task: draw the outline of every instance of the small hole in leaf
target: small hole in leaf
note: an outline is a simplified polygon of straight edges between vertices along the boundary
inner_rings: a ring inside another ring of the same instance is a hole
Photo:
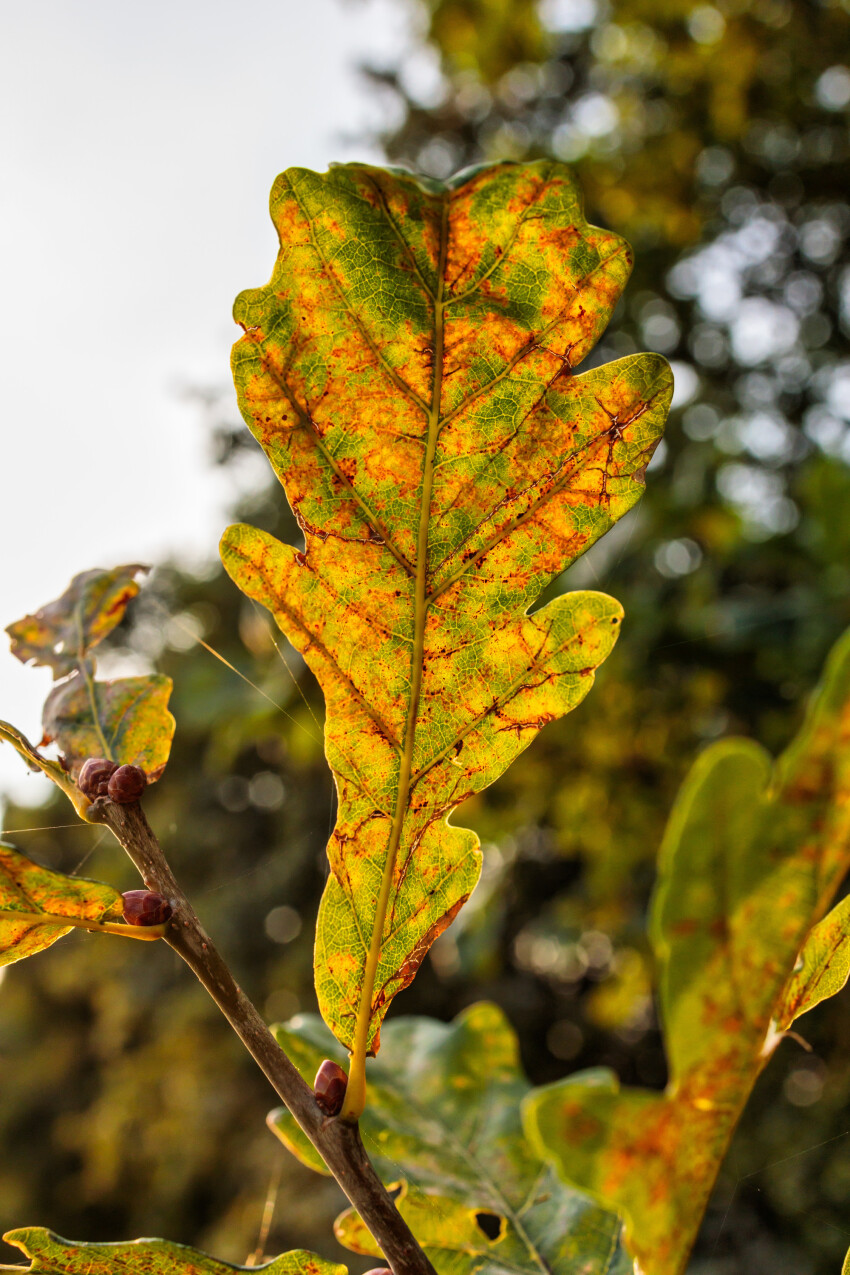
[[[476,1212],[475,1219],[478,1227],[491,1242],[500,1239],[503,1233],[504,1219],[497,1214],[489,1212]]]

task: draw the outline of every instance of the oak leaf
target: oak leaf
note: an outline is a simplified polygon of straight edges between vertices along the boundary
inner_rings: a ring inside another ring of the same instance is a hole
[[[13,654],[23,662],[50,666],[57,681],[45,702],[43,714],[44,744],[55,742],[62,755],[63,769],[72,780],[88,757],[101,756],[121,764],[139,765],[151,783],[160,778],[169,756],[175,723],[166,706],[173,686],[169,678],[155,674],[98,682],[93,650],[118,626],[139,589],[136,577],[148,568],[132,564],[107,570],[96,569],[76,575],[62,597],[7,627]],[[38,766],[63,788],[62,777],[14,728],[2,723],[2,735],[30,764]]]
[[[346,1275],[346,1267],[325,1260],[305,1250],[294,1250],[259,1266],[237,1266],[217,1260],[193,1248],[162,1239],[142,1239],[121,1243],[77,1243],[66,1240],[43,1228],[33,1227],[9,1231],[3,1237],[6,1242],[20,1248],[32,1263],[21,1271],[51,1275],[119,1275],[120,1271],[132,1275],[230,1275],[237,1271],[262,1271],[269,1275]]]
[[[120,920],[122,913],[122,896],[109,885],[59,873],[36,864],[7,843],[0,841],[0,966],[7,965],[43,950],[81,923]],[[33,918],[42,913],[51,919],[40,924]],[[24,914],[20,920],[13,917],[16,912]],[[66,918],[69,924],[63,925],[57,922]]]
[[[240,589],[267,608],[319,678],[327,703],[326,752],[336,780],[340,810],[328,848],[331,872],[320,909],[316,941],[316,984],[322,1015],[357,1063],[378,1050],[380,1025],[392,997],[410,982],[429,947],[469,896],[481,869],[476,836],[447,822],[456,805],[493,782],[544,725],[578,705],[617,636],[622,609],[602,593],[569,593],[528,614],[543,589],[638,501],[671,395],[670,367],[658,355],[635,355],[577,376],[575,370],[601,335],[631,269],[630,249],[618,236],[586,224],[569,169],[545,161],[528,165],[496,164],[439,184],[362,165],[338,166],[325,175],[291,169],[276,181],[270,203],[281,246],[271,283],[238,297],[234,315],[246,332],[234,348],[233,367],[241,411],[279,476],[305,537],[303,552],[247,525],[232,527],[222,537],[222,561]]]
[[[842,985],[847,972],[848,910],[843,904],[821,920],[850,864],[850,636],[848,632],[835,646],[801,732],[775,764],[762,748],[747,740],[727,739],[706,750],[694,765],[675,804],[662,845],[651,925],[660,975],[661,1009],[671,1079],[664,1094],[620,1088],[616,1077],[605,1069],[577,1074],[534,1092],[525,1102],[525,1127],[538,1151],[554,1158],[566,1180],[590,1191],[625,1215],[627,1242],[642,1275],[677,1275],[684,1270],[712,1186],[737,1120],[758,1076],[793,1019]],[[832,975],[825,969],[836,952],[842,968]]]
[[[386,1025],[382,1051],[370,1074],[370,1101],[359,1126],[369,1155],[386,1183],[397,1188],[396,1203],[440,1275],[492,1275],[509,1270],[518,1275],[575,1275],[631,1275],[632,1265],[622,1246],[618,1219],[587,1196],[565,1185],[529,1145],[521,1130],[520,1105],[530,1088],[521,1068],[517,1038],[499,1007],[482,1002],[469,1008],[448,1025],[425,1018],[398,1018]],[[302,1015],[274,1029],[280,1043],[309,1082],[325,1057],[343,1061],[346,1053],[317,1016]],[[280,1108],[268,1117],[273,1131],[298,1158],[321,1173],[327,1170],[286,1109]],[[358,1215],[349,1209],[336,1221],[336,1235],[345,1246],[374,1257],[380,1254]]]
[[[139,564],[131,564],[107,570],[95,569],[76,575],[63,595],[35,612],[7,626],[12,653],[23,662],[52,667],[55,678],[65,677],[77,669],[80,661],[116,627],[123,618],[128,604],[139,592],[138,575],[149,569]]]

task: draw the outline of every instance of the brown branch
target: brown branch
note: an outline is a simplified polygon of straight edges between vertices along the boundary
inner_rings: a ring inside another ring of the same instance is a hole
[[[100,798],[88,811],[87,818],[108,826],[140,872],[146,886],[170,900],[174,914],[164,940],[177,952],[204,986],[317,1151],[379,1245],[395,1275],[435,1275],[434,1269],[404,1221],[366,1154],[357,1125],[323,1115],[312,1091],[275,1039],[258,1012],[236,982],[177,883],[162,850],[138,803],[122,806]]]

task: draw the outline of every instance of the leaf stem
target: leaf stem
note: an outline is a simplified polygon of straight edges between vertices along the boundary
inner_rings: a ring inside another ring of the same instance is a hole
[[[87,822],[90,802],[73,781],[62,769],[58,763],[44,758],[22,733],[7,722],[0,721],[0,740],[10,743],[32,770],[40,770],[58,787],[62,790],[71,802],[80,818]]]
[[[170,899],[174,912],[163,938],[187,964],[210,995],[320,1155],[378,1244],[395,1275],[436,1275],[433,1268],[377,1174],[366,1153],[357,1125],[325,1116],[316,1103],[313,1092],[272,1035],[255,1007],[237,983],[179,886],[139,804],[117,805],[104,798],[92,803],[90,820],[108,826],[141,874],[146,886]]]
[[[42,913],[34,913],[13,909],[0,909],[0,921],[10,921],[28,924],[48,925],[63,928],[80,928],[93,932],[100,932],[119,935],[144,941],[153,941],[164,937],[167,928],[166,924],[151,926],[134,926],[124,923],[100,922],[79,917],[73,917]]]
[[[437,291],[434,300],[434,370],[422,482],[414,591],[414,637],[411,661],[411,688],[403,750],[399,765],[397,798],[369,947],[366,959],[352,1046],[348,1083],[340,1120],[351,1122],[359,1120],[366,1103],[366,1080],[365,1067],[373,1018],[374,987],[383,944],[383,934],[398,852],[402,837],[410,790],[416,732],[422,686],[425,627],[429,603],[427,592],[428,570],[428,537],[436,451],[439,433],[444,351],[444,288],[448,235],[448,205],[444,199]]]
[[[103,728],[100,720],[95,688],[91,670],[88,665],[86,658],[85,640],[80,603],[75,610],[75,618],[79,641],[78,660],[79,671],[85,682],[90,703],[93,721],[103,750],[103,756],[109,760],[114,760],[112,752],[104,734]]]

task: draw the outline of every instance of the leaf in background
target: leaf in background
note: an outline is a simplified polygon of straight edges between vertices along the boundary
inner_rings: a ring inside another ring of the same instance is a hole
[[[123,907],[122,896],[111,886],[81,878],[65,876],[34,863],[10,845],[0,841],[0,911],[19,911],[30,914],[43,912],[50,915],[94,922],[101,922],[111,917],[121,920]],[[71,930],[74,926],[38,925],[29,920],[17,921],[0,916],[0,966],[10,964],[45,949]]]
[[[50,666],[56,678],[64,677],[78,668],[80,661],[114,629],[123,618],[128,604],[140,591],[135,576],[149,569],[139,564],[131,564],[108,570],[95,569],[76,575],[64,594],[32,615],[28,615],[8,626],[12,652],[21,662]]]
[[[43,1228],[34,1227],[13,1230],[4,1235],[5,1242],[18,1246],[31,1261],[31,1265],[21,1270],[48,1275],[114,1275],[122,1271],[132,1275],[229,1275],[232,1271],[259,1270],[269,1275],[346,1275],[346,1266],[332,1263],[304,1250],[294,1250],[258,1267],[237,1266],[216,1260],[193,1248],[161,1239],[144,1239],[121,1243],[86,1244],[68,1241]]]
[[[160,778],[168,759],[175,723],[167,707],[172,688],[171,678],[157,674],[97,682],[75,673],[54,687],[44,704],[43,721],[45,736],[57,743],[72,774],[76,774],[88,756],[103,756],[121,764],[132,764],[143,768],[150,783]]]
[[[168,759],[176,722],[166,708],[172,687],[171,680],[158,674],[101,682],[95,681],[95,660],[90,652],[122,621],[129,602],[140,592],[135,576],[148,568],[133,564],[106,571],[94,570],[77,575],[62,597],[7,627],[13,652],[21,661],[52,666],[57,683],[46,700],[43,713],[44,743],[56,741],[69,776],[74,779],[86,758],[102,756],[123,764],[135,764],[145,770],[149,783],[159,779]],[[67,791],[68,784],[27,744],[35,764]],[[10,727],[4,736],[26,757],[26,753],[14,737],[21,734]],[[77,794],[68,793],[77,806]]]
[[[227,531],[222,542],[223,563],[242,590],[268,608],[318,677],[327,701],[326,749],[340,795],[337,824],[328,848],[331,870],[316,929],[316,980],[321,1011],[339,1040],[353,1049],[348,1115],[360,1107],[364,1054],[378,1050],[380,1024],[392,997],[410,982],[430,945],[456,914],[479,878],[477,837],[446,822],[455,805],[492,783],[546,723],[578,705],[617,635],[621,610],[611,598],[591,593],[566,594],[528,616],[542,589],[636,503],[671,397],[670,367],[657,355],[636,355],[577,376],[573,371],[603,331],[632,265],[625,241],[585,223],[569,169],[549,162],[488,167],[444,185],[360,165],[339,166],[326,175],[291,169],[276,181],[270,206],[282,245],[271,284],[238,297],[234,315],[246,330],[232,357],[242,412],[282,482],[306,537],[303,553],[243,524]]]
[[[801,732],[774,766],[765,751],[745,740],[726,740],[705,751],[693,768],[674,807],[661,851],[652,927],[661,980],[661,1007],[671,1077],[665,1094],[620,1089],[612,1073],[579,1074],[534,1092],[525,1105],[526,1129],[540,1151],[554,1157],[565,1177],[622,1210],[627,1219],[627,1242],[644,1275],[676,1275],[684,1269],[716,1174],[744,1103],[777,1042],[789,1013],[787,983],[799,988],[794,964],[810,929],[822,916],[850,863],[850,632],[835,646]],[[809,937],[803,970],[817,961],[826,929]],[[842,922],[847,910],[838,908],[831,920]]]
[[[385,1026],[383,1049],[370,1074],[370,1101],[359,1126],[369,1154],[386,1183],[404,1180],[406,1189],[397,1202],[440,1275],[461,1275],[472,1270],[494,1275],[497,1270],[557,1275],[626,1275],[633,1269],[620,1245],[618,1218],[560,1181],[552,1169],[533,1152],[522,1132],[519,1108],[530,1088],[521,1071],[516,1035],[497,1006],[478,1003],[447,1025],[425,1018],[398,1018]],[[310,1084],[323,1058],[345,1059],[345,1052],[317,1016],[302,1016],[274,1030],[279,1041]],[[297,1157],[319,1172],[328,1172],[285,1108],[270,1115],[270,1126]],[[359,1251],[378,1255],[357,1217],[348,1210],[336,1224],[340,1240]]]
[[[808,936],[798,959],[798,965],[784,991],[782,1000],[776,1016],[778,1030],[787,1030],[795,1020],[821,1002],[842,990],[850,977],[850,896],[846,896],[822,921],[815,926]]]

